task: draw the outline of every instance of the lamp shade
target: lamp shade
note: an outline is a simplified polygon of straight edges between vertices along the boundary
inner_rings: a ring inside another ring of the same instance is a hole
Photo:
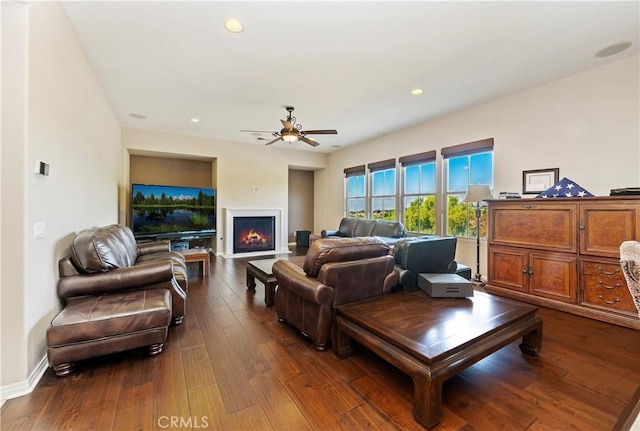
[[[479,185],[469,185],[466,194],[462,200],[462,202],[479,202],[487,200],[493,198],[491,190],[488,184],[481,184]]]

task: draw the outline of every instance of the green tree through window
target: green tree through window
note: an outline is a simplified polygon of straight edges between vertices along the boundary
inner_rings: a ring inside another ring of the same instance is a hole
[[[430,234],[436,232],[436,172],[434,159],[427,162],[409,165],[403,167],[404,183],[403,193],[404,211],[404,220],[405,230],[413,233]]]
[[[475,203],[462,202],[467,190],[468,185],[487,184],[493,188],[493,151],[485,151],[471,154],[447,158],[447,180],[446,185],[447,207],[447,235],[474,237],[478,234],[477,229],[477,221],[475,213]],[[486,204],[481,204],[481,220],[480,237],[486,237],[487,215]]]

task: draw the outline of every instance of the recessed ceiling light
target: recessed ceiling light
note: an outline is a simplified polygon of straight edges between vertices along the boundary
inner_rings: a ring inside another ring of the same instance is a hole
[[[235,33],[239,33],[243,32],[244,28],[242,24],[239,21],[231,19],[226,21],[225,20],[224,27],[230,32]]]
[[[190,122],[195,124],[200,122],[200,119],[196,117],[191,117],[189,121],[190,121]]]
[[[424,90],[420,88],[416,88],[412,90],[411,90],[410,94],[414,95],[415,96],[422,95],[424,92]]]
[[[141,114],[134,113],[130,113],[129,116],[133,118],[140,119],[146,119],[147,117]]]
[[[608,46],[598,51],[595,55],[595,57],[601,57],[599,58],[605,57],[612,56],[626,50],[632,46],[632,42],[625,41]]]

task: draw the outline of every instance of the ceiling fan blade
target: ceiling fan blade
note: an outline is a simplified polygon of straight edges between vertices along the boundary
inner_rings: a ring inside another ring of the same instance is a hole
[[[288,121],[284,120],[280,120],[283,125],[287,130],[291,131],[293,128],[292,124]]]
[[[265,144],[265,146],[268,145],[274,144],[276,142],[282,139],[281,138],[279,135],[276,139],[274,139],[271,141]]]
[[[319,145],[319,143],[315,141],[310,139],[303,136],[300,136],[299,139],[300,140],[315,147]]]
[[[257,130],[240,130],[240,132],[248,132],[265,133],[273,133],[273,131]]]
[[[301,131],[301,133],[306,134],[337,134],[337,131],[335,130],[309,130],[307,131]]]

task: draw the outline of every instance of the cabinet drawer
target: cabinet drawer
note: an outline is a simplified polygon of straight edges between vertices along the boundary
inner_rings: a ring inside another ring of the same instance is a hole
[[[611,263],[591,262],[581,262],[582,273],[581,282],[583,297],[583,304],[613,311],[637,314],[632,298],[623,275],[620,270],[620,266]]]

